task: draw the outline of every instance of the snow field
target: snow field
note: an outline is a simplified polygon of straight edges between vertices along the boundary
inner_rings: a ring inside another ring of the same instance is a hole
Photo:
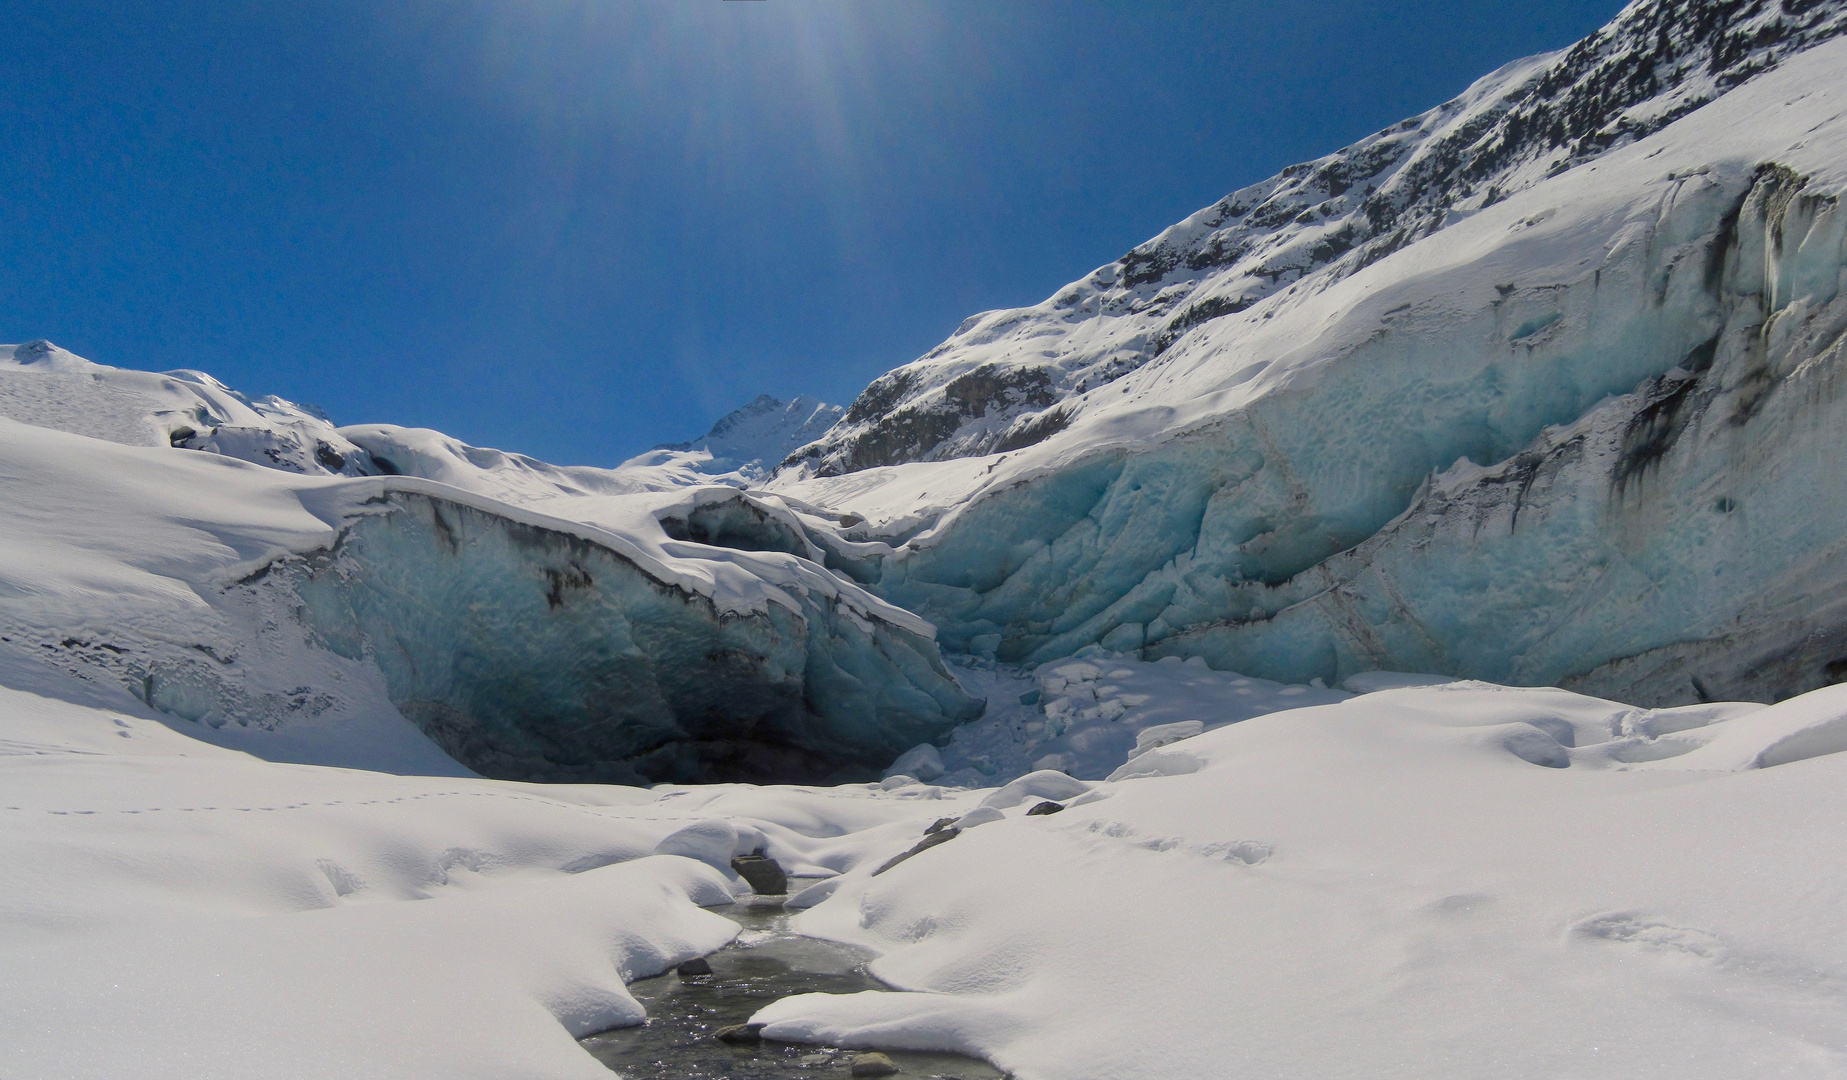
[[[200,741],[123,695],[110,707],[0,689],[0,968],[0,1075],[80,1077],[605,1076],[572,1036],[640,1017],[623,984],[724,944],[736,926],[705,910],[742,891],[729,857],[761,848],[799,877],[796,930],[871,947],[891,992],[787,998],[758,1014],[771,1036],[976,1053],[1030,1080],[1206,1076],[1699,1077],[1847,1075],[1846,776],[1847,688],[1822,691],[1769,707],[1733,703],[1647,711],[1562,691],[1375,675],[1339,701],[1219,723],[1233,680],[1189,685],[1187,664],[1146,664],[1142,677],[1098,656],[1082,661],[1146,694],[1144,717],[1203,716],[1147,726],[1135,764],[1163,754],[1188,763],[1099,781],[1037,771],[997,788],[958,789],[908,780],[836,787],[535,785],[270,763]],[[940,818],[960,819],[961,834],[872,876]],[[1027,816],[1044,799],[1066,804],[1060,814]]]
[[[867,855],[840,838],[851,831],[876,850],[895,821],[905,833],[943,806],[972,806],[973,795],[915,788],[891,796],[863,786],[836,792],[711,788],[688,790],[526,785],[465,778],[406,776],[269,762],[194,740],[122,694],[116,708],[98,708],[0,688],[0,951],[0,1075],[44,1077],[607,1077],[573,1037],[643,1018],[623,984],[724,945],[737,925],[700,909],[729,902],[742,885],[728,869],[655,850],[687,825],[745,832],[795,872],[827,876]]]
[[[1696,754],[1641,765],[1612,760],[1596,748],[1633,729],[1713,731],[1712,749],[1738,738],[1761,757],[1729,753],[1729,765],[1769,759],[1761,753],[1792,729],[1816,730],[1847,714],[1840,692],[1820,692],[1768,709],[1647,712],[1549,689],[1530,692],[1472,683],[1376,692],[1335,704],[1264,715],[1172,745],[1195,758],[1195,772],[1102,784],[1060,814],[990,822],[873,878],[856,871],[796,922],[801,931],[879,950],[873,972],[906,992],[784,999],[759,1014],[771,1036],[978,1052],[1023,1077],[1718,1077],[1847,1075],[1847,759],[1836,753],[1742,772],[1708,771]],[[1525,740],[1563,748],[1568,767],[1542,767]]]

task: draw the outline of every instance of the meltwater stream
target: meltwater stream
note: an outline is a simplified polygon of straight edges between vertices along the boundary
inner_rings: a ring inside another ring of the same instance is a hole
[[[722,1028],[746,1023],[754,1013],[781,997],[810,992],[847,993],[886,988],[865,969],[869,955],[855,947],[792,934],[780,899],[743,900],[725,913],[745,928],[733,944],[709,956],[711,975],[682,976],[674,972],[630,984],[629,990],[649,1012],[646,1024],[587,1036],[580,1044],[624,1080],[845,1080],[853,1075],[853,1061],[863,1051],[767,1041],[752,1045],[730,1045],[713,1037]],[[952,1054],[880,1049],[896,1067],[898,1080],[1004,1080],[1004,1074],[985,1062]]]

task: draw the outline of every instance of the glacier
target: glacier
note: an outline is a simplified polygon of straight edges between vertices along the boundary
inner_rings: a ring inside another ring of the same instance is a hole
[[[1831,683],[1843,675],[1840,588],[1831,567],[1842,510],[1831,401],[1847,310],[1839,299],[1847,252],[1839,196],[1847,186],[1847,46],[1830,39],[1640,137],[1480,207],[1362,267],[1332,266],[1186,330],[1151,361],[1061,404],[1067,419],[1041,442],[1003,452],[835,472],[792,458],[769,487],[867,520],[854,539],[885,544],[870,589],[934,621],[947,648],[1032,665],[1094,645],[1148,657],[1195,656],[1248,675],[1297,683],[1379,669],[1424,671],[1526,684],[1561,683],[1657,705],[1735,696],[1770,700]],[[1562,59],[1522,67],[1529,82]]]
[[[805,535],[830,521],[717,482],[689,488],[655,468],[637,478],[608,470],[562,469],[413,429],[354,430],[355,443],[307,413],[238,414],[247,399],[204,400],[214,383],[96,366],[44,345],[0,367],[0,405],[39,424],[0,417],[6,515],[0,526],[0,665],[35,687],[72,678],[93,697],[124,689],[208,741],[278,760],[439,773],[471,770],[504,778],[617,782],[869,778],[910,745],[938,738],[982,710],[944,667],[930,624],[825,571]],[[191,447],[161,426],[206,408],[269,434],[241,445],[282,445],[300,430],[347,449],[343,469],[398,460],[470,486],[402,474],[346,475],[313,458],[241,460],[223,440]],[[81,407],[50,418],[85,420],[85,433],[48,427],[44,401],[60,397]],[[568,505],[570,519],[533,507]],[[114,412],[83,407],[106,395]]]
[[[560,466],[393,424],[338,427],[310,408],[234,392],[199,372],[122,372],[35,341],[0,359],[0,416],[157,453],[185,449],[263,467],[317,522],[183,583],[225,621],[216,638],[169,647],[138,614],[142,645],[99,650],[52,620],[21,636],[124,679],[177,716],[275,724],[321,703],[328,671],[351,672],[402,713],[468,767],[526,778],[756,778],[873,770],[921,744],[955,757],[949,730],[981,714],[991,664],[1037,668],[1094,650],[1132,660],[1189,659],[1272,684],[1331,686],[1378,669],[1565,686],[1650,704],[1785,697],[1847,677],[1847,632],[1832,536],[1842,510],[1829,432],[1843,329],[1843,14],[1837,5],[1637,3],[1573,48],[1508,64],[1445,105],[1223,199],[1031,308],[974,316],[932,354],[875,381],[850,408],[758,397],[696,440],[656,448],[616,467]],[[253,639],[299,638],[302,676],[241,682],[239,650]],[[1084,751],[1027,742],[964,757],[1023,765]]]
[[[949,1048],[1029,1079],[1553,1075],[1613,1080],[1847,1076],[1847,865],[1838,857],[1847,767],[1847,505],[1840,382],[1847,351],[1847,5],[1837,0],[1642,0],[1579,46],[1495,71],[1456,101],[1226,198],[1032,308],[975,316],[933,354],[878,380],[849,408],[757,398],[698,438],[606,468],[556,465],[414,427],[335,424],[308,406],[240,393],[197,371],[127,372],[38,341],[0,349],[0,1075],[608,1078],[578,1039],[647,1016],[629,986],[738,938],[726,908],[753,900],[731,857],[760,850],[789,872],[788,931],[864,947],[882,991],[785,996],[752,1016],[766,1037],[870,1049]]]
[[[623,783],[842,778],[869,774],[902,751],[980,713],[981,703],[961,692],[945,668],[927,627],[780,551],[754,551],[717,566],[718,588],[676,572],[698,556],[652,559],[612,534],[510,512],[435,486],[397,483],[342,490],[342,498],[366,498],[328,547],[260,569],[300,597],[304,624],[336,654],[375,661],[397,707],[457,760],[488,776]],[[696,495],[685,501],[695,521],[714,502]],[[725,487],[705,494],[737,507],[744,497]],[[738,572],[754,563],[768,565],[761,577]],[[679,551],[705,545],[662,543]]]

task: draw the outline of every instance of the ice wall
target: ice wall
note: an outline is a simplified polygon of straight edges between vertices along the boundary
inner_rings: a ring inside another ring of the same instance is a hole
[[[870,776],[911,745],[936,738],[982,709],[951,680],[929,637],[856,608],[835,590],[783,588],[795,603],[767,602],[751,610],[725,610],[708,595],[647,572],[635,557],[568,531],[530,524],[437,494],[387,489],[323,552],[278,563],[274,575],[300,595],[304,619],[331,651],[376,662],[398,707],[458,760],[491,777],[631,783],[722,780],[781,781]]]
[[[1753,183],[1752,170],[1738,167],[1669,183],[1648,210],[1616,225],[1628,236],[1596,265],[1559,265],[1563,252],[1581,250],[1582,236],[1535,233],[1497,250],[1496,280],[1468,261],[1396,282],[1393,290],[1341,312],[1352,345],[1276,392],[1151,448],[1110,446],[984,497],[931,538],[889,561],[878,591],[936,621],[950,648],[970,648],[979,636],[998,634],[1000,658],[1043,662],[1097,641],[1117,650],[1153,645],[1201,623],[1264,622],[1302,597],[1287,585],[1372,535],[1401,513],[1430,474],[1461,459],[1496,463],[1516,455],[1551,425],[1572,422],[1597,404],[1698,356],[1723,322],[1716,272],[1733,241],[1731,220]],[[1238,669],[1297,682],[1322,672],[1304,657],[1301,670]]]
[[[926,466],[930,491],[961,482],[975,494],[891,538],[873,590],[933,620],[947,648],[1037,663],[1092,645],[1149,656],[1203,656],[1217,666],[1292,683],[1376,669],[1423,670],[1516,683],[1565,683],[1626,700],[1663,704],[1713,697],[1782,697],[1847,677],[1847,594],[1836,566],[1847,507],[1835,390],[1847,315],[1840,297],[1847,233],[1839,207],[1847,149],[1839,122],[1845,49],[1824,45],[1635,146],[1524,192],[1340,282],[1278,297],[1199,331],[1042,445],[950,472],[953,462],[790,486],[807,499],[866,512]]]
[[[1367,542],[1275,587],[1275,615],[1199,627],[1158,642],[1153,654],[1197,654],[1245,668],[1288,674],[1388,667],[1465,673],[1512,683],[1560,683],[1622,700],[1669,703],[1722,699],[1777,699],[1847,678],[1847,455],[1838,434],[1847,428],[1847,299],[1841,298],[1847,222],[1837,196],[1813,193],[1788,169],[1765,166],[1731,221],[1723,261],[1712,265],[1715,333],[1682,363],[1485,469],[1464,463],[1429,479],[1405,513]]]

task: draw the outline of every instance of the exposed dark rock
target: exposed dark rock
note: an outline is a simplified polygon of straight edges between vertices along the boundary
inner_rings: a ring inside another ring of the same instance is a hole
[[[901,369],[875,379],[849,407],[844,419],[845,423],[861,423],[880,417],[899,403],[914,384],[914,375]]]
[[[1002,453],[1036,444],[1065,429],[1070,424],[1070,414],[1063,406],[1035,414],[1021,417],[991,448],[991,452]]]
[[[711,975],[713,970],[708,960],[703,957],[695,957],[679,964],[675,970],[678,975],[684,977],[694,977]]]
[[[1063,811],[1066,807],[1062,804],[1050,801],[1042,801],[1029,809],[1024,816],[1042,816],[1054,814]]]
[[[1237,313],[1247,309],[1252,302],[1246,297],[1210,297],[1190,305],[1173,318],[1155,339],[1151,347],[1151,354],[1158,355],[1192,328],[1223,315]]]
[[[874,871],[873,876],[878,876],[904,861],[924,851],[947,842],[960,834],[962,830],[953,826],[947,826],[926,836],[911,848],[887,861]]]
[[[894,1062],[885,1054],[876,1052],[857,1054],[851,1063],[851,1076],[857,1078],[882,1077],[898,1074],[900,1070]]]
[[[761,854],[752,854],[733,858],[730,865],[752,888],[759,895],[780,895],[788,892],[788,878],[785,871],[776,860]]]
[[[763,1042],[761,1033],[765,1025],[757,1022],[722,1027],[713,1033],[713,1037],[719,1041],[734,1045],[755,1045]]]
[[[933,822],[925,831],[924,836],[933,835],[953,825],[958,819],[952,816],[940,818]]]
[[[985,417],[989,409],[1023,405],[1036,408],[1051,405],[1054,399],[1050,392],[1051,378],[1044,368],[1005,368],[991,363],[954,379],[945,386],[945,398],[964,416],[978,418]]]

